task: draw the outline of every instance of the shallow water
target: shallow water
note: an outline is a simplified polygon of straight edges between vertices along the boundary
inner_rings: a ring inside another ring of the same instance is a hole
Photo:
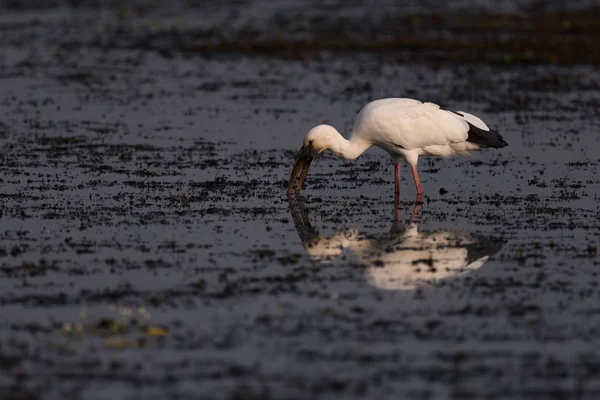
[[[386,57],[360,53],[301,60],[237,56],[204,57],[107,47],[64,48],[39,41],[33,51],[16,40],[49,29],[48,42],[55,40],[52,21],[17,27],[5,23],[0,64],[1,211],[0,278],[0,388],[22,398],[269,398],[341,397],[482,398],[594,398],[599,392],[598,232],[600,75],[594,66],[496,66],[400,64]],[[374,148],[352,163],[325,154],[314,162],[301,198],[290,201],[285,192],[293,157],[309,128],[326,122],[347,133],[360,106],[373,99],[400,95],[423,99],[475,113],[501,132],[510,147],[478,153],[467,159],[421,159],[420,168],[425,195],[420,209],[413,213],[415,191],[407,168],[403,168],[401,218],[394,222],[392,168],[388,155]]]

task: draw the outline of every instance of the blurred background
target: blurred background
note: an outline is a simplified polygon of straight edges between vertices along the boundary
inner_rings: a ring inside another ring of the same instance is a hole
[[[541,62],[559,63],[598,62],[598,40],[600,29],[596,23],[600,6],[595,0],[563,1],[517,0],[511,1],[374,1],[267,1],[261,0],[241,1],[172,1],[166,2],[147,0],[115,1],[72,0],[68,1],[35,1],[1,0],[0,7],[7,13],[36,13],[41,18],[52,16],[57,24],[57,19],[78,16],[79,22],[70,19],[60,30],[78,31],[76,37],[61,37],[61,42],[70,46],[111,41],[119,31],[119,40],[112,45],[131,48],[135,46],[165,53],[176,51],[200,54],[213,54],[237,52],[274,56],[305,57],[320,51],[366,51],[378,54],[401,53],[395,55],[401,59],[413,61]]]

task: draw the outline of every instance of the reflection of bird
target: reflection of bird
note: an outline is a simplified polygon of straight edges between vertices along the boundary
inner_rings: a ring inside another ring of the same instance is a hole
[[[418,156],[436,156],[447,157],[467,154],[471,151],[487,147],[500,148],[508,145],[501,136],[491,129],[478,117],[461,111],[442,110],[438,105],[405,98],[389,98],[374,101],[363,107],[356,118],[350,140],[346,140],[336,129],[328,125],[320,125],[315,127],[308,133],[298,154],[288,184],[288,193],[292,193],[296,177],[300,175],[295,191],[299,193],[306,177],[312,159],[327,148],[337,156],[346,159],[355,159],[371,146],[377,146],[388,152],[395,164],[395,196],[399,198],[400,176],[400,160],[405,159],[410,164],[418,195],[423,194],[417,170]]]
[[[416,220],[419,204],[415,206],[411,223],[405,229],[398,220],[392,225],[392,229],[385,235],[370,239],[353,228],[338,231],[329,237],[321,236],[310,224],[306,208],[300,200],[290,200],[290,208],[296,229],[309,256],[316,262],[322,263],[330,261],[341,253],[346,248],[351,248],[357,262],[366,267],[366,276],[369,284],[382,289],[407,290],[460,276],[478,269],[487,261],[489,257],[499,251],[504,243],[497,239],[478,236],[466,231],[453,231],[419,232]]]

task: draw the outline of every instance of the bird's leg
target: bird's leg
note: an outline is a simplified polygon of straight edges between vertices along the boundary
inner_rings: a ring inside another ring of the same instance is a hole
[[[395,201],[394,203],[395,207],[394,206],[395,212],[395,220],[399,220],[400,216],[399,214],[400,204],[400,163],[396,163],[395,166],[395,185],[394,189]]]
[[[400,197],[400,163],[396,163],[395,166],[395,199],[398,201]]]
[[[422,196],[423,192],[422,190],[420,181],[418,173],[416,166],[412,165],[411,165],[413,177],[414,179],[418,197]]]

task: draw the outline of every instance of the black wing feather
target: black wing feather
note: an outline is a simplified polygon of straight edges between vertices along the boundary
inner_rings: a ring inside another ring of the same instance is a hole
[[[499,133],[491,129],[488,131],[479,128],[470,123],[465,119],[463,114],[452,110],[444,109],[443,110],[451,112],[463,118],[464,121],[468,124],[469,128],[467,142],[470,142],[478,144],[483,147],[501,148],[509,145],[508,144]]]
[[[498,132],[491,130],[487,131],[479,128],[473,125],[465,120],[469,126],[467,142],[470,142],[478,144],[484,147],[501,148],[507,146],[508,144]]]

